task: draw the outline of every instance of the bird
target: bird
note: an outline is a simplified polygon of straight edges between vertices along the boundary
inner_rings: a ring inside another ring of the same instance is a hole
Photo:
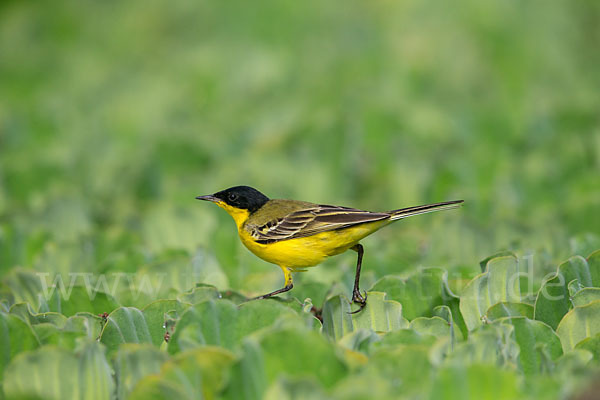
[[[250,251],[263,260],[277,265],[283,270],[285,287],[248,300],[266,299],[293,289],[292,273],[304,271],[308,268],[318,265],[327,258],[352,250],[358,254],[352,298],[352,303],[357,304],[359,308],[351,313],[358,313],[366,306],[367,293],[361,294],[359,284],[364,249],[359,240],[395,221],[412,216],[460,207],[464,200],[456,200],[397,209],[385,212],[374,212],[346,207],[283,199],[271,199],[256,189],[248,186],[236,186],[208,195],[197,196],[196,199],[215,203],[232,217],[236,225],[240,240]]]

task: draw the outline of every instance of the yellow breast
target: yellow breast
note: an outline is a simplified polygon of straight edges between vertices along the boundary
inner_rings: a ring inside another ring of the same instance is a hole
[[[237,228],[241,240],[248,249],[263,260],[292,269],[300,269],[315,266],[331,256],[345,252],[363,238],[387,224],[389,220],[383,220],[342,229],[324,232],[311,236],[285,240],[267,244],[256,243],[248,232],[241,227]]]

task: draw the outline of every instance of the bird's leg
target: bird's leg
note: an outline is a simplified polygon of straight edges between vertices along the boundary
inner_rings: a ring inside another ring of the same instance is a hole
[[[293,288],[293,284],[291,271],[289,268],[285,267],[281,267],[284,273],[285,279],[285,285],[283,288],[254,298],[248,299],[247,301],[263,299],[269,298],[275,295],[286,292],[292,289]]]
[[[361,244],[357,244],[350,249],[357,251],[358,255],[356,270],[354,286],[352,296],[352,301],[360,306],[360,308],[350,313],[351,314],[357,313],[363,310],[366,305],[367,295],[366,290],[363,297],[360,292],[359,285],[362,260],[364,252],[363,246]]]

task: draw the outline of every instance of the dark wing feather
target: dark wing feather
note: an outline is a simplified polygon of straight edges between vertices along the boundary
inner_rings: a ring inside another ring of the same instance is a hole
[[[270,221],[263,225],[252,228],[251,233],[258,243],[266,244],[278,241],[309,236],[323,232],[341,229],[351,226],[365,223],[378,221],[390,218],[390,214],[386,213],[376,213],[349,208],[325,205],[318,205],[293,212],[282,218]]]

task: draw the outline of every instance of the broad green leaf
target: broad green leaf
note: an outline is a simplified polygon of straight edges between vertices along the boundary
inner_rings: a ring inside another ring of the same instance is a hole
[[[437,340],[434,336],[423,334],[411,329],[402,329],[396,331],[390,332],[384,335],[379,342],[375,342],[373,345],[374,348],[383,347],[393,347],[405,345],[419,344],[420,345],[431,345]]]
[[[117,399],[125,399],[141,379],[149,375],[160,373],[161,365],[169,358],[166,353],[148,344],[124,344],[119,347],[119,351],[115,354],[113,363],[115,367],[115,373],[117,385]]]
[[[584,288],[586,288],[582,285],[581,285],[578,279],[575,279],[568,283],[568,291],[571,298],[578,292]]]
[[[563,350],[567,352],[573,349],[580,342],[588,337],[592,337],[600,332],[600,299],[583,306],[574,308],[565,315],[558,326],[556,332],[561,340]]]
[[[590,268],[591,273],[592,277],[592,281],[594,284],[594,286],[600,286],[596,283],[600,281],[600,248],[591,253],[586,259]],[[599,239],[598,237],[595,238]]]
[[[3,283],[8,290],[10,297],[11,304],[20,303],[29,303],[34,311],[39,311],[41,306],[45,305],[44,291],[45,275],[43,274],[37,274],[31,271],[20,269],[16,269],[3,278]]]
[[[301,281],[299,285],[295,286],[293,291],[289,292],[291,296],[297,299],[298,301],[303,302],[310,297],[312,304],[321,309],[326,298],[343,293],[348,289],[339,284],[333,285],[322,282],[317,282],[311,281],[307,282]]]
[[[422,316],[428,317],[433,316],[432,312],[435,307],[441,305],[448,305],[455,314],[454,305],[458,311],[458,297],[453,294],[448,287],[447,278],[447,271],[440,268],[422,268],[416,273],[405,279],[394,276],[386,276],[377,281],[370,290],[375,291],[384,292],[388,294],[387,298],[401,303],[403,307],[403,312],[406,318],[410,320]]]
[[[589,351],[593,356],[594,360],[598,363],[600,363],[600,333],[598,333],[593,336],[587,338],[579,342],[575,347],[575,349],[580,349]]]
[[[177,298],[180,302],[185,303],[192,304],[196,304],[206,300],[217,299],[221,297],[216,287],[209,285],[199,285],[184,293],[180,294]]]
[[[232,365],[229,383],[223,393],[223,398],[229,400],[245,399],[246,400],[260,400],[264,398],[264,394],[268,386],[266,375],[264,356],[259,344],[254,338],[248,338],[242,342],[241,346],[242,352],[242,356]]]
[[[335,392],[337,398],[344,399],[379,398],[418,398],[423,395],[424,388],[428,388],[432,379],[433,367],[429,359],[429,346],[422,344],[414,344],[400,346],[379,348],[374,350],[367,364],[355,373],[347,377],[336,385]]]
[[[516,368],[518,364],[519,347],[514,338],[514,330],[511,326],[499,324],[485,324],[471,332],[467,341],[456,343],[452,352],[446,350],[440,352],[448,354],[447,363],[458,366],[462,366],[470,364],[482,364],[507,366],[512,368]],[[446,344],[449,348],[450,343]]]
[[[242,343],[243,356],[232,368],[230,383],[224,394],[225,399],[262,399],[268,386],[285,376],[292,376],[296,379],[310,379],[316,381],[325,388],[329,388],[342,379],[348,372],[348,367],[340,358],[341,349],[316,332],[308,330],[288,329],[267,329],[254,337],[246,340]]]
[[[85,341],[96,340],[100,332],[100,324],[101,319],[90,314],[82,313],[68,318],[64,324],[60,327],[50,323],[40,323],[32,325],[33,329],[41,344],[45,345],[50,344],[67,349],[75,349],[79,341]]]
[[[495,323],[497,324],[510,325],[514,328],[514,340],[518,344],[520,349],[519,356],[519,363],[525,374],[530,375],[542,372],[550,372],[553,365],[553,361],[562,355],[562,351],[560,339],[548,325],[540,321],[532,320],[522,316],[499,318]]]
[[[6,367],[4,390],[8,398],[27,397],[32,397],[57,400],[74,399],[88,400],[101,399],[111,399],[113,395],[114,385],[111,374],[111,369],[105,358],[103,346],[95,342],[89,342],[76,354],[66,350],[53,347],[44,347],[34,351],[20,354]]]
[[[264,331],[258,341],[262,350],[267,383],[272,383],[281,376],[285,374],[301,377],[310,376],[315,378],[325,387],[330,387],[347,374],[348,368],[342,360],[338,357],[335,346],[320,334],[309,330],[304,331],[281,329]]]
[[[496,258],[509,257],[516,259],[517,259],[517,257],[515,253],[511,251],[505,250],[504,251],[500,251],[483,259],[479,263],[481,270],[482,273],[487,272],[489,264],[490,261]]]
[[[600,251],[592,254],[588,260],[579,256],[575,256],[570,258],[559,266],[555,275],[544,282],[538,293],[535,304],[535,320],[541,320],[549,325],[556,330],[563,316],[572,308],[568,286],[572,281],[577,280],[582,287],[600,287]]]
[[[110,313],[120,306],[112,296],[106,293],[89,289],[81,286],[75,286],[65,292],[55,289],[47,302],[48,311],[60,313],[68,317],[80,312],[88,312],[94,314]]]
[[[594,287],[588,287],[580,290],[573,296],[571,300],[574,307],[583,306],[590,303],[594,301],[600,300],[600,288]]]
[[[325,301],[322,311],[323,332],[332,338],[338,340],[349,333],[353,332],[353,324],[351,312],[351,307],[347,298],[341,294],[330,298]]]
[[[18,303],[13,305],[10,309],[10,314],[20,317],[23,320],[33,326],[37,324],[48,323],[52,324],[58,327],[62,327],[66,324],[67,318],[63,315],[56,312],[49,312],[37,313],[33,311],[29,303]]]
[[[450,329],[450,338],[452,346],[457,339],[466,338],[466,336],[463,336],[461,329],[455,321],[452,310],[447,306],[437,306],[434,310],[434,316],[439,317],[446,321]],[[455,312],[460,313],[457,306]],[[463,321],[461,316],[459,321]],[[464,327],[464,322],[462,324]]]
[[[518,260],[510,255],[501,257],[490,259],[487,264],[486,272],[475,277],[465,288],[461,294],[460,299],[460,309],[466,325],[470,332],[482,324],[482,319],[490,307],[500,302],[513,302],[517,303],[521,301],[521,296],[519,278],[519,269]]]
[[[523,316],[532,319],[534,311],[534,307],[528,304],[522,303],[515,303],[499,302],[489,308],[485,316],[489,322],[505,317],[512,317]]]
[[[444,319],[436,316],[429,318],[421,317],[417,318],[410,322],[410,329],[411,329],[423,335],[429,335],[437,337],[442,337],[446,336],[450,337],[452,334],[451,325]]]
[[[142,310],[132,307],[120,307],[109,315],[100,336],[101,342],[105,344],[110,352],[115,351],[120,343],[151,343],[159,347],[164,341],[166,330],[166,320],[181,313],[188,306],[175,300],[158,300],[148,305]]]
[[[162,365],[157,375],[148,375],[138,381],[130,395],[129,399],[161,399],[168,395],[177,394],[180,399],[196,399],[201,398],[211,400],[216,398],[229,381],[229,370],[235,359],[234,355],[225,349],[214,347],[204,347],[190,350],[179,354]]]
[[[576,348],[566,353],[557,360],[555,370],[553,374],[554,378],[562,383],[561,390],[572,392],[580,391],[583,386],[587,386],[589,383],[597,378],[597,370],[592,364],[594,357],[593,353],[583,348]]]
[[[266,392],[264,399],[267,400],[329,400],[331,398],[318,383],[315,379],[298,378],[294,379],[293,377],[283,376],[271,385],[269,387]]]
[[[226,291],[220,292],[220,299],[225,299],[230,301],[238,305],[247,301],[248,301],[248,298],[242,294],[236,291],[232,290],[224,290]]]
[[[233,349],[237,347],[243,337],[263,328],[269,327],[279,318],[285,315],[297,315],[293,310],[274,301],[255,301],[246,303],[239,307],[227,300],[218,300],[199,303],[189,308],[181,317],[176,326],[168,347],[169,353],[173,354],[188,349],[206,345],[215,345],[224,347],[228,349]]]
[[[142,311],[133,307],[121,307],[111,313],[108,317],[100,337],[102,343],[106,345],[109,352],[116,351],[119,345],[123,343],[152,343],[153,341],[144,315]]]
[[[406,328],[408,323],[402,314],[402,305],[396,301],[390,300],[386,300],[386,294],[381,292],[369,292],[368,297],[367,304],[363,310],[355,314],[351,314],[353,326],[353,329],[370,329],[376,332],[386,332]]]
[[[363,329],[358,329],[354,331],[349,333],[343,337],[338,341],[339,345],[351,350],[367,352],[371,343],[377,342],[381,340],[380,336],[371,330]]]
[[[183,314],[177,323],[174,333],[169,342],[168,351],[172,354],[204,345],[214,345],[224,347],[229,349],[233,348],[238,338],[237,331],[237,306],[226,300],[220,301],[205,301],[192,306]]]
[[[368,329],[377,332],[387,332],[408,327],[408,323],[402,314],[402,305],[395,301],[385,300],[386,294],[379,292],[368,292],[367,304],[363,310],[354,314],[350,314],[352,308],[349,301],[343,296],[339,295],[327,299],[324,305],[322,314],[323,322],[323,332],[332,338],[338,340],[349,333],[359,329]]]
[[[157,375],[149,375],[142,379],[141,384],[136,386],[135,390],[133,390],[127,398],[129,400],[154,400],[177,399],[193,400],[194,399],[202,399],[201,394],[201,387],[199,382],[193,382],[198,386],[190,386],[190,382],[184,382],[180,384],[163,378]]]
[[[20,303],[12,306],[10,310],[10,314],[18,317],[30,326],[39,340],[41,344],[53,344],[63,348],[72,349],[74,348],[78,340],[87,339],[94,339],[98,338],[102,327],[102,319],[95,315],[88,313],[80,313],[68,318],[61,314],[54,312],[38,313],[34,313],[28,303]]]
[[[2,377],[6,365],[18,354],[24,351],[35,349],[39,346],[39,342],[31,327],[25,322],[16,316],[4,312],[0,312],[0,377]]]
[[[158,300],[149,304],[142,309],[149,332],[152,339],[152,343],[156,346],[160,346],[164,341],[165,334],[167,329],[166,325],[168,320],[176,320],[182,315],[189,306],[176,300]]]
[[[466,366],[450,366],[443,368],[437,372],[437,376],[433,381],[429,398],[433,400],[459,400],[470,399],[511,400],[518,399],[523,397],[519,389],[520,385],[517,375],[512,371],[503,369],[490,365],[468,365]]]

